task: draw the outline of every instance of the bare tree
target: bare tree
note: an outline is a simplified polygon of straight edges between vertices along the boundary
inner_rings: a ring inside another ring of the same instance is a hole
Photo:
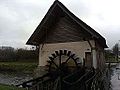
[[[116,56],[116,60],[118,61],[119,57],[118,59],[119,53],[119,47],[117,42],[113,47],[112,49],[115,56]]]

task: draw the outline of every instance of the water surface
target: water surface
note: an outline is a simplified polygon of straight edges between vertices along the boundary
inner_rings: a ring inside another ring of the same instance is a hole
[[[25,81],[27,81],[31,79],[32,79],[33,75],[32,77],[32,74],[25,74],[21,73],[23,74],[19,73],[15,73],[5,72],[0,72],[0,83],[10,85],[16,85],[21,83]]]
[[[119,70],[120,66],[120,63],[118,64],[117,65],[112,67],[111,70],[111,86],[112,90],[120,90],[120,68]],[[117,68],[117,69],[116,70],[116,68]]]

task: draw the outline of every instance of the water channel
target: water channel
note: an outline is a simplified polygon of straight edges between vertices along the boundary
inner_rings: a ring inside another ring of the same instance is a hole
[[[111,83],[111,89],[114,90],[120,90],[120,63],[116,65],[114,65],[111,69],[111,74],[110,72],[111,76],[111,81],[110,79]]]

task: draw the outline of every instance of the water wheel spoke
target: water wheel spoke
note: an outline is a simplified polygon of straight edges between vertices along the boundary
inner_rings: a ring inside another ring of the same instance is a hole
[[[58,69],[59,67],[52,59],[51,61]]]
[[[73,58],[75,55],[76,54],[71,54],[73,55],[69,56],[65,62],[66,64],[68,61],[69,60],[72,58],[75,62],[75,59]]]
[[[59,68],[61,65],[61,54],[59,57]]]
[[[63,63],[67,63],[68,61],[71,57],[69,56],[65,62]]]

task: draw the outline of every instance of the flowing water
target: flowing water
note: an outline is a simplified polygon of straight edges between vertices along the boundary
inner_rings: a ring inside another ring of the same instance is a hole
[[[118,64],[117,65],[112,67],[110,73],[111,71],[111,89],[114,90],[120,90],[120,63]]]

